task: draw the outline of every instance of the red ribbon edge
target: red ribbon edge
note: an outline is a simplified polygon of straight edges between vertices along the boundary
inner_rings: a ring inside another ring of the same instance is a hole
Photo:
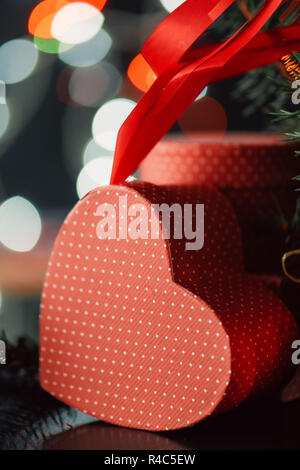
[[[222,68],[232,60],[237,71],[238,65],[237,55],[251,40],[255,40],[255,36],[281,4],[282,0],[266,0],[258,14],[231,38],[223,44],[219,44],[213,51],[209,51],[207,56],[191,64],[177,64],[162,73],[151,88],[140,101],[119,131],[113,168],[111,182],[113,184],[124,181],[137,167],[141,161],[151,149],[194,100],[199,92],[208,84],[218,80],[221,75]],[[277,59],[278,44],[274,44],[272,50],[272,61]],[[255,51],[249,65],[253,68],[256,62]],[[265,33],[264,40],[269,40],[270,36]],[[225,73],[230,74],[228,65]],[[259,59],[262,63],[262,55],[260,54]],[[259,36],[258,43],[263,42]],[[247,70],[246,63],[243,69]],[[188,3],[195,0],[187,0]],[[247,59],[245,53],[243,58]]]

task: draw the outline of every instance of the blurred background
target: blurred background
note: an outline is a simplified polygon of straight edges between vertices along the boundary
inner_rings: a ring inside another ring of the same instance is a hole
[[[155,80],[154,72],[139,54],[144,41],[163,18],[183,1],[179,0],[96,0],[77,2],[70,0],[2,0],[0,20],[0,279],[0,335],[12,341],[24,335],[36,340],[38,332],[39,298],[48,258],[56,235],[65,216],[81,197],[97,185],[108,184],[117,132],[120,126],[140,98]],[[236,79],[203,90],[198,99],[173,130],[188,135],[189,131],[215,130],[223,134],[226,130],[256,130],[264,128],[266,117],[262,110],[245,116],[243,100],[233,98],[231,91],[235,89]],[[217,31],[212,31],[202,41],[218,39]],[[202,114],[203,99],[211,112],[205,115],[205,123]]]

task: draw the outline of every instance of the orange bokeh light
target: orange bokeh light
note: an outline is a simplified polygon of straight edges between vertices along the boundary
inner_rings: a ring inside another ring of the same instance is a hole
[[[30,15],[28,23],[28,30],[31,35],[36,36],[43,39],[53,39],[51,32],[51,25],[56,13],[65,6],[79,0],[42,0],[33,10]],[[80,0],[93,6],[97,8],[99,11],[102,10],[108,0]]]
[[[155,73],[149,64],[145,59],[142,54],[138,54],[131,62],[128,69],[127,74],[132,83],[140,90],[146,93],[155,81],[157,77]]]
[[[82,1],[96,7],[100,12],[104,7],[107,2],[107,0],[68,0],[69,3],[75,2]]]
[[[55,13],[49,15],[42,19],[35,29],[34,36],[35,36],[42,39],[52,39],[53,37],[51,33],[51,28],[52,22],[55,16]]]
[[[29,33],[40,38],[47,39],[52,39],[51,28],[52,21],[56,12],[69,3],[69,0],[44,0],[35,7],[32,12],[29,18],[28,25],[28,29]]]

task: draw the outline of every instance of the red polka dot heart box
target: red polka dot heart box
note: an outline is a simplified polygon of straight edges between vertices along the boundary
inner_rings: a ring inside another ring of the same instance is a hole
[[[141,179],[156,184],[192,184],[196,185],[213,184],[217,186],[232,204],[238,218],[242,232],[243,244],[246,268],[253,271],[272,270],[281,266],[282,247],[286,237],[285,227],[294,214],[296,205],[296,193],[291,187],[291,178],[299,173],[299,161],[294,157],[295,143],[279,142],[284,138],[278,135],[266,134],[252,134],[229,134],[222,140],[207,136],[187,140],[179,137],[166,139],[159,143],[143,162],[140,167]]]
[[[155,431],[176,429],[192,425],[214,413],[230,409],[250,396],[269,389],[283,381],[290,366],[291,343],[298,333],[294,319],[278,298],[262,284],[244,272],[239,227],[234,213],[227,199],[212,187],[159,187],[151,184],[134,182],[123,186],[112,186],[92,191],[77,204],[63,224],[52,253],[43,291],[40,326],[40,380],[43,388],[62,401],[104,421],[128,427]],[[168,207],[174,204],[184,212],[185,207],[196,208],[188,217],[197,225],[197,207],[204,208],[204,245],[196,250],[186,249],[191,236],[179,237],[168,232],[166,219],[154,207],[163,204]],[[137,237],[146,219],[147,236]],[[105,239],[103,232],[105,224],[110,239]]]

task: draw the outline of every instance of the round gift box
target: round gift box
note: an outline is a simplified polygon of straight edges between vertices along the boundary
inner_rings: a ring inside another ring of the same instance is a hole
[[[296,194],[291,184],[291,178],[299,173],[299,162],[294,155],[295,145],[290,142],[282,142],[283,136],[271,134],[230,134],[221,140],[213,137],[197,137],[188,140],[179,136],[164,139],[153,149],[140,166],[140,179],[160,185],[171,185],[178,184],[191,185],[214,184],[230,200],[238,219],[242,233],[246,268],[250,271],[279,269],[286,233],[286,228],[294,213],[296,201]]]

